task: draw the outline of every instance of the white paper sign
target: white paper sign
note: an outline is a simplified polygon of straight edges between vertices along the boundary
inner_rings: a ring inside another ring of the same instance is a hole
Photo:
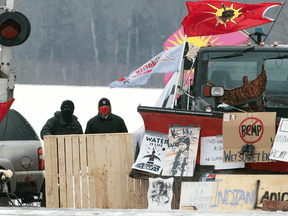
[[[272,149],[269,158],[281,161],[288,161],[288,119],[286,118],[281,118],[281,119],[277,132]]]
[[[203,209],[210,209],[210,204],[211,204],[214,182],[182,182],[181,194],[180,203],[180,209],[184,206],[194,206],[198,209],[196,210]]]
[[[226,169],[244,168],[246,163],[223,163],[223,137],[222,135],[220,136],[202,137],[201,140],[201,146],[200,161],[200,165],[215,165],[214,170]]]
[[[168,145],[169,142],[166,133],[165,135],[158,133],[156,134],[152,132],[151,133],[147,132],[145,134],[142,142],[140,151],[136,161],[131,168],[159,175],[162,171],[163,163]]]
[[[148,196],[148,209],[159,210],[171,210],[171,204],[173,196],[173,184],[174,178],[165,179],[159,178],[149,178],[149,188],[147,196]]]

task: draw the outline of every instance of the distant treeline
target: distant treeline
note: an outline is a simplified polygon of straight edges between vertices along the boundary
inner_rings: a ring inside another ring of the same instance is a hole
[[[97,86],[106,86],[113,81],[128,75],[131,71],[135,70],[154,56],[163,51],[164,41],[179,28],[183,19],[187,15],[186,0],[82,0],[15,0],[15,10],[21,12],[27,16],[31,23],[31,35],[25,43],[12,49],[12,71],[17,77],[16,82],[23,84],[39,84]],[[286,21],[288,6],[286,5],[267,39],[268,43],[276,40],[280,43],[287,43],[287,31],[288,25]],[[164,74],[153,76],[144,87],[164,87]],[[270,9],[266,15],[275,19],[280,7]],[[279,2],[277,1],[259,1],[244,0],[236,2],[256,3],[263,2]],[[266,24],[263,29],[267,34],[271,24]],[[253,33],[253,29],[249,29],[249,33]],[[2,6],[5,1],[1,0]]]

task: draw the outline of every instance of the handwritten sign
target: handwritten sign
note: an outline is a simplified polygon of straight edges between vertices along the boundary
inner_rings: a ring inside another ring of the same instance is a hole
[[[261,112],[251,113],[225,113],[223,116],[223,143],[224,147],[223,156],[223,160],[225,163],[246,162],[270,162],[269,156],[270,156],[272,141],[275,136],[275,126],[276,112]],[[248,155],[246,151],[242,156],[239,153],[244,145],[253,145],[255,149],[253,151],[253,155]]]
[[[272,200],[283,201],[287,200],[288,196],[288,176],[282,175],[220,175],[216,175],[216,176],[210,208],[212,210],[223,210],[228,211],[232,210],[236,211],[247,210],[262,210],[264,200]]]
[[[145,134],[142,142],[140,151],[136,161],[131,168],[159,175],[161,173],[165,156],[168,145],[168,139],[166,134],[154,133],[153,132],[149,133],[146,132]]]
[[[165,179],[159,178],[149,178],[149,188],[147,196],[148,196],[148,209],[151,210],[171,210],[171,204],[173,196],[173,184],[174,178]]]
[[[180,207],[195,206],[198,210],[201,209],[210,209],[210,205],[212,197],[214,182],[182,182],[181,192],[180,203]]]
[[[281,119],[277,132],[272,149],[270,155],[270,159],[273,159],[281,161],[288,161],[288,118],[281,118]]]
[[[169,140],[169,145],[166,154],[164,162],[162,176],[171,176],[192,177],[194,174],[195,167],[199,140],[200,128],[188,127],[170,127],[168,136]]]
[[[224,163],[223,160],[223,137],[221,134],[220,136],[202,137],[201,140],[201,148],[200,161],[200,165],[214,165],[214,169],[216,170],[225,169],[244,168],[245,167],[245,163],[241,163],[237,162],[233,163]]]

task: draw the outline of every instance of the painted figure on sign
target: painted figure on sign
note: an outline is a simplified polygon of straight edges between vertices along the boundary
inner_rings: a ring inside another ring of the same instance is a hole
[[[171,190],[171,186],[167,185],[169,184],[162,181],[158,181],[154,183],[153,184],[152,197],[152,201],[157,203],[157,205],[161,205],[166,204],[170,202],[170,199],[168,195],[168,191]]]
[[[188,162],[189,156],[190,138],[185,136],[178,139],[178,145],[179,149],[175,158],[171,171],[171,175],[174,176],[179,176],[179,172],[181,177],[182,175],[183,177],[184,172],[187,171],[188,167],[187,165],[189,164]]]

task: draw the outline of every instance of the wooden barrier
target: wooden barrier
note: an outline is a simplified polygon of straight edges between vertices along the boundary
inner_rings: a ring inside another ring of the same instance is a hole
[[[73,135],[45,136],[44,141],[45,169],[46,208],[86,208],[132,209],[130,208],[142,209],[148,207],[147,194],[149,184],[149,180],[135,179],[129,178],[129,173],[133,164],[132,135],[128,133],[119,133],[115,134]]]

